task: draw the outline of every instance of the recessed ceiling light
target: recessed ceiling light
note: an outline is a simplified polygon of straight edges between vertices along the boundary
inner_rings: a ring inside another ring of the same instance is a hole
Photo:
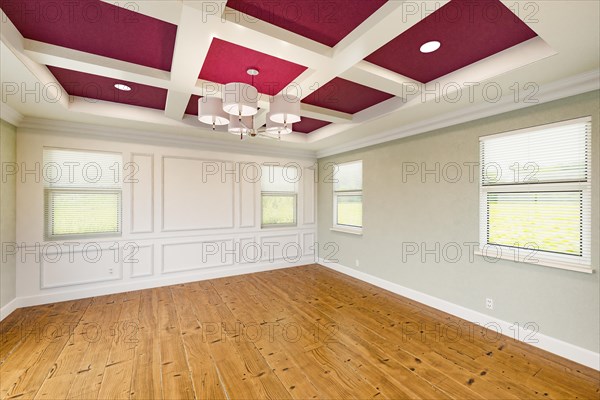
[[[420,47],[420,51],[423,53],[430,53],[435,51],[439,49],[441,45],[442,44],[438,41],[430,41],[425,43]]]
[[[122,91],[131,91],[131,87],[128,86],[124,84],[122,84],[118,83],[114,85],[115,88]]]

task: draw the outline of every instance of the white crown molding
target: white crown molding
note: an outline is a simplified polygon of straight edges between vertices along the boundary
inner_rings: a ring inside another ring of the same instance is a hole
[[[254,143],[234,143],[210,139],[195,137],[191,135],[174,132],[169,133],[145,131],[135,129],[112,127],[85,123],[27,117],[19,124],[19,129],[34,133],[59,135],[64,136],[75,136],[81,138],[89,138],[127,142],[133,142],[155,145],[194,148],[223,152],[255,155],[309,159],[316,159],[316,152],[311,150],[291,149],[276,147],[267,147]]]
[[[317,157],[321,158],[391,141],[467,122],[553,101],[600,89],[600,68],[579,75],[540,86],[539,91],[536,95],[538,103],[515,102],[512,95],[506,95],[496,103],[483,103],[441,115],[441,116],[407,125],[399,129],[390,130],[361,139],[317,151]]]
[[[173,132],[165,133],[125,128],[120,128],[76,122],[44,119],[24,116],[6,104],[2,103],[2,119],[20,128],[38,132],[121,141],[133,141],[151,144],[202,148],[209,150],[271,156],[315,159],[342,153],[463,123],[572,96],[600,89],[600,70],[594,70],[570,78],[554,82],[541,86],[537,95],[538,103],[514,102],[513,96],[509,94],[496,103],[482,103],[478,105],[470,106],[424,121],[416,122],[397,129],[387,131],[340,145],[315,151],[302,149],[289,149],[265,147],[254,143],[235,143],[195,137],[190,135]]]
[[[492,324],[496,327],[500,327],[500,332],[509,337],[515,328],[515,324],[504,321],[447,301],[394,283],[386,280],[342,265],[334,262],[330,262],[320,258],[319,264],[331,269],[418,302],[453,315],[470,322],[484,326]],[[594,369],[600,371],[600,354],[595,352],[537,332],[535,336],[537,342],[530,341],[526,343]],[[529,337],[530,331],[518,326],[518,336],[519,340]]]
[[[0,118],[5,121],[13,125],[18,127],[24,119],[23,115],[5,103],[0,103]]]

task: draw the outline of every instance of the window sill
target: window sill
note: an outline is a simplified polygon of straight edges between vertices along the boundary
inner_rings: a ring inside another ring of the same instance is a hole
[[[261,225],[261,229],[268,229],[287,228],[293,228],[297,227],[297,224],[269,224],[265,225]]]
[[[336,227],[331,227],[330,230],[331,231],[356,235],[361,236],[362,236],[363,232],[362,228]]]
[[[489,258],[494,260],[499,259],[507,260],[515,262],[548,267],[584,273],[590,274],[595,273],[591,266],[582,266],[578,264],[572,264],[559,262],[554,260],[550,260],[537,257],[534,261],[529,261],[516,259],[514,256],[508,255],[495,255],[491,256],[485,253],[480,250],[475,250],[474,253],[476,255]]]

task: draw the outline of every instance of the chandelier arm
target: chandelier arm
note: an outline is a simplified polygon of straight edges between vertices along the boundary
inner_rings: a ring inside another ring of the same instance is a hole
[[[266,131],[257,131],[256,136],[266,139],[275,140],[281,140],[281,138],[279,137],[274,136],[265,132]]]

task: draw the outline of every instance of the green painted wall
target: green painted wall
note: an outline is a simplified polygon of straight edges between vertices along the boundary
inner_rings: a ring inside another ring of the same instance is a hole
[[[5,177],[3,173],[0,177],[0,242],[2,245],[0,252],[4,249],[4,243],[16,242],[16,180],[15,175]],[[4,306],[16,297],[16,270],[15,257],[2,254],[0,258],[0,307]],[[0,119],[0,164],[3,172],[6,163],[14,163],[16,160],[16,128]]]
[[[334,242],[340,247],[336,257],[340,264],[509,322],[537,323],[541,333],[599,353],[600,347],[600,283],[598,271],[599,257],[600,177],[600,93],[596,91],[386,143],[321,159],[318,199],[318,235],[322,257],[329,253],[323,248],[327,242]],[[492,263],[470,253],[467,242],[478,242],[479,189],[478,185],[479,171],[469,180],[467,163],[477,163],[479,159],[479,136],[591,115],[593,127],[592,142],[594,187],[592,196],[593,220],[592,263],[597,272],[588,274],[502,260]],[[364,235],[360,236],[330,231],[332,224],[332,186],[322,178],[327,174],[323,167],[329,162],[343,162],[363,159]],[[441,170],[439,184],[434,174],[403,177],[403,163],[409,162],[433,170],[438,162]],[[453,184],[455,174],[448,168],[444,179],[444,166],[455,162],[462,166],[462,178]],[[418,243],[421,251],[416,255],[403,254],[403,243]],[[435,249],[436,243],[440,245],[439,262],[433,254],[424,253],[424,249]],[[494,298],[494,311],[485,308],[485,297]],[[450,251],[458,245],[463,254],[455,263],[456,253]],[[444,245],[448,251],[444,257]]]

